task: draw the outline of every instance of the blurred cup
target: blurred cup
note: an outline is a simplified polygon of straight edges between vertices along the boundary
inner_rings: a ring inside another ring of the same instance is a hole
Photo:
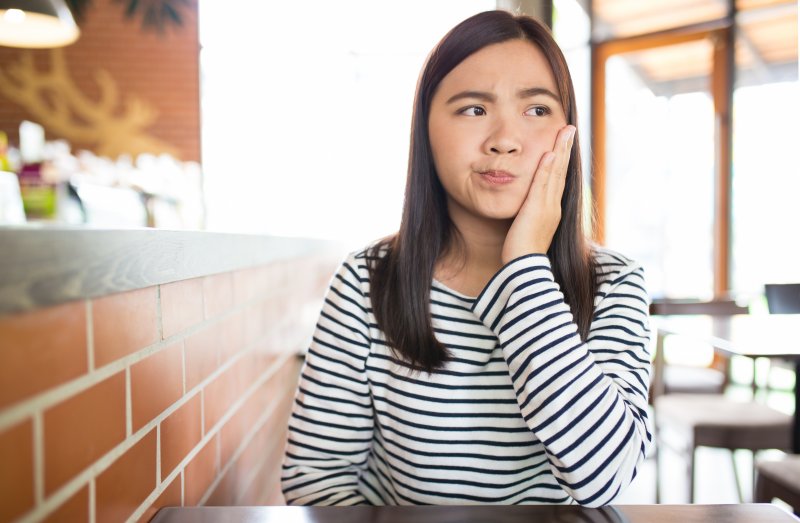
[[[19,224],[25,223],[26,221],[18,178],[15,173],[4,171],[0,171],[0,225]]]

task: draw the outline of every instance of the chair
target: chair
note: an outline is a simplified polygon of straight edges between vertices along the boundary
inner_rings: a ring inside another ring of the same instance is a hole
[[[765,293],[770,314],[796,314],[800,313],[800,283],[794,283],[790,284],[765,284]]]
[[[790,283],[788,284],[765,284],[765,293],[769,314],[800,314],[800,283]],[[792,365],[784,360],[771,360],[766,368],[767,376],[767,389],[769,389],[769,375],[771,367],[787,367],[794,370]]]
[[[760,450],[771,449],[788,450],[791,446],[791,430],[792,417],[755,401],[744,402],[734,401],[721,394],[668,394],[655,399],[655,417],[657,446],[669,447],[687,458],[687,473],[689,502],[694,503],[694,466],[697,447],[725,448],[730,451],[740,503],[744,500],[743,490],[740,483],[736,464],[732,450],[745,449],[754,453]],[[656,503],[660,502],[660,451],[656,453]]]
[[[663,339],[659,338],[654,368],[654,381],[651,396],[655,411],[656,463],[656,503],[661,501],[661,453],[658,447],[668,447],[682,454],[687,459],[687,473],[688,495],[690,502],[694,502],[694,469],[696,449],[701,446],[730,449],[739,498],[742,502],[743,495],[732,450],[746,449],[752,452],[771,448],[786,449],[791,445],[791,417],[755,401],[745,402],[732,401],[721,393],[728,379],[722,380],[718,390],[712,390],[706,385],[695,386],[694,393],[685,393],[687,385],[681,393],[673,392],[679,388],[673,385],[671,392],[663,356]],[[731,299],[720,302],[698,302],[658,304],[655,309],[656,314],[707,314],[723,316],[748,312],[745,308],[738,306]],[[718,369],[707,369],[719,373]]]
[[[718,394],[722,392],[727,384],[728,375],[727,371],[728,361],[726,357],[716,355],[710,367],[696,367],[673,365],[666,366],[664,359],[664,348],[661,339],[656,351],[656,359],[654,363],[653,383],[651,389],[651,404],[656,395],[675,393],[699,393]],[[712,301],[661,299],[654,299],[650,306],[650,315],[693,315],[697,314],[717,316],[727,316],[748,313],[748,308],[737,304],[734,300],[725,298]]]
[[[770,503],[773,498],[778,498],[792,506],[795,515],[800,516],[800,455],[787,455],[780,461],[762,461],[757,464],[757,473],[754,502],[759,503]]]

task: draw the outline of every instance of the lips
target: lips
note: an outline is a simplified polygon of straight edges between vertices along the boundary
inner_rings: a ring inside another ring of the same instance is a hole
[[[497,170],[490,170],[486,171],[482,171],[479,173],[482,179],[488,183],[495,185],[501,185],[510,183],[514,181],[515,176],[505,171]]]

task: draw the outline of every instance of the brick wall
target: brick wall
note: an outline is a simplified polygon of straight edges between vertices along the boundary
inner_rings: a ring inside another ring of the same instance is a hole
[[[0,522],[22,518],[28,521],[148,521],[160,506],[283,504],[278,479],[287,419],[299,371],[299,353],[310,338],[326,287],[338,261],[330,257],[310,256],[254,268],[141,289],[0,318]]]
[[[159,113],[153,123],[144,129],[147,135],[176,149],[183,161],[200,161],[200,147],[199,41],[196,0],[178,6],[184,19],[180,27],[170,26],[161,34],[152,30],[142,30],[141,16],[131,19],[125,17],[124,12],[128,3],[111,0],[92,0],[79,24],[81,35],[77,42],[62,49],[69,75],[92,106],[100,99],[100,88],[96,76],[99,69],[106,70],[117,89],[119,98],[112,112],[118,114],[123,110],[123,101],[134,95]],[[65,138],[57,129],[50,127],[24,107],[4,96],[0,87],[0,130],[8,132],[11,143],[18,144],[18,126],[25,118],[45,125],[48,139]],[[38,70],[43,71],[52,67],[51,50],[26,50],[0,46],[0,70],[6,70],[26,53],[32,54]],[[97,144],[74,138],[69,140],[75,148],[84,148],[97,152]],[[81,121],[75,120],[73,127],[77,127]],[[83,117],[92,116],[84,111]]]

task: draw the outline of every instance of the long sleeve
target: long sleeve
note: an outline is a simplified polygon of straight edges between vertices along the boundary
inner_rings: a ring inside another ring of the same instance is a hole
[[[547,256],[534,254],[515,259],[501,269],[486,286],[474,304],[473,311],[499,339],[522,415],[528,427],[543,444],[554,476],[567,494],[584,506],[601,506],[610,502],[633,479],[651,441],[647,405],[650,366],[647,300],[641,268],[621,259],[610,260],[612,269],[601,286],[588,339],[582,343],[568,305],[554,280]]]
[[[352,254],[343,263],[331,282],[303,368],[289,425],[289,434],[282,474],[282,489],[288,504],[309,505],[347,505],[368,503],[357,490],[359,476],[365,467],[373,436],[373,408],[365,371],[365,364],[370,348],[370,339],[366,300],[357,272],[356,260]]]

